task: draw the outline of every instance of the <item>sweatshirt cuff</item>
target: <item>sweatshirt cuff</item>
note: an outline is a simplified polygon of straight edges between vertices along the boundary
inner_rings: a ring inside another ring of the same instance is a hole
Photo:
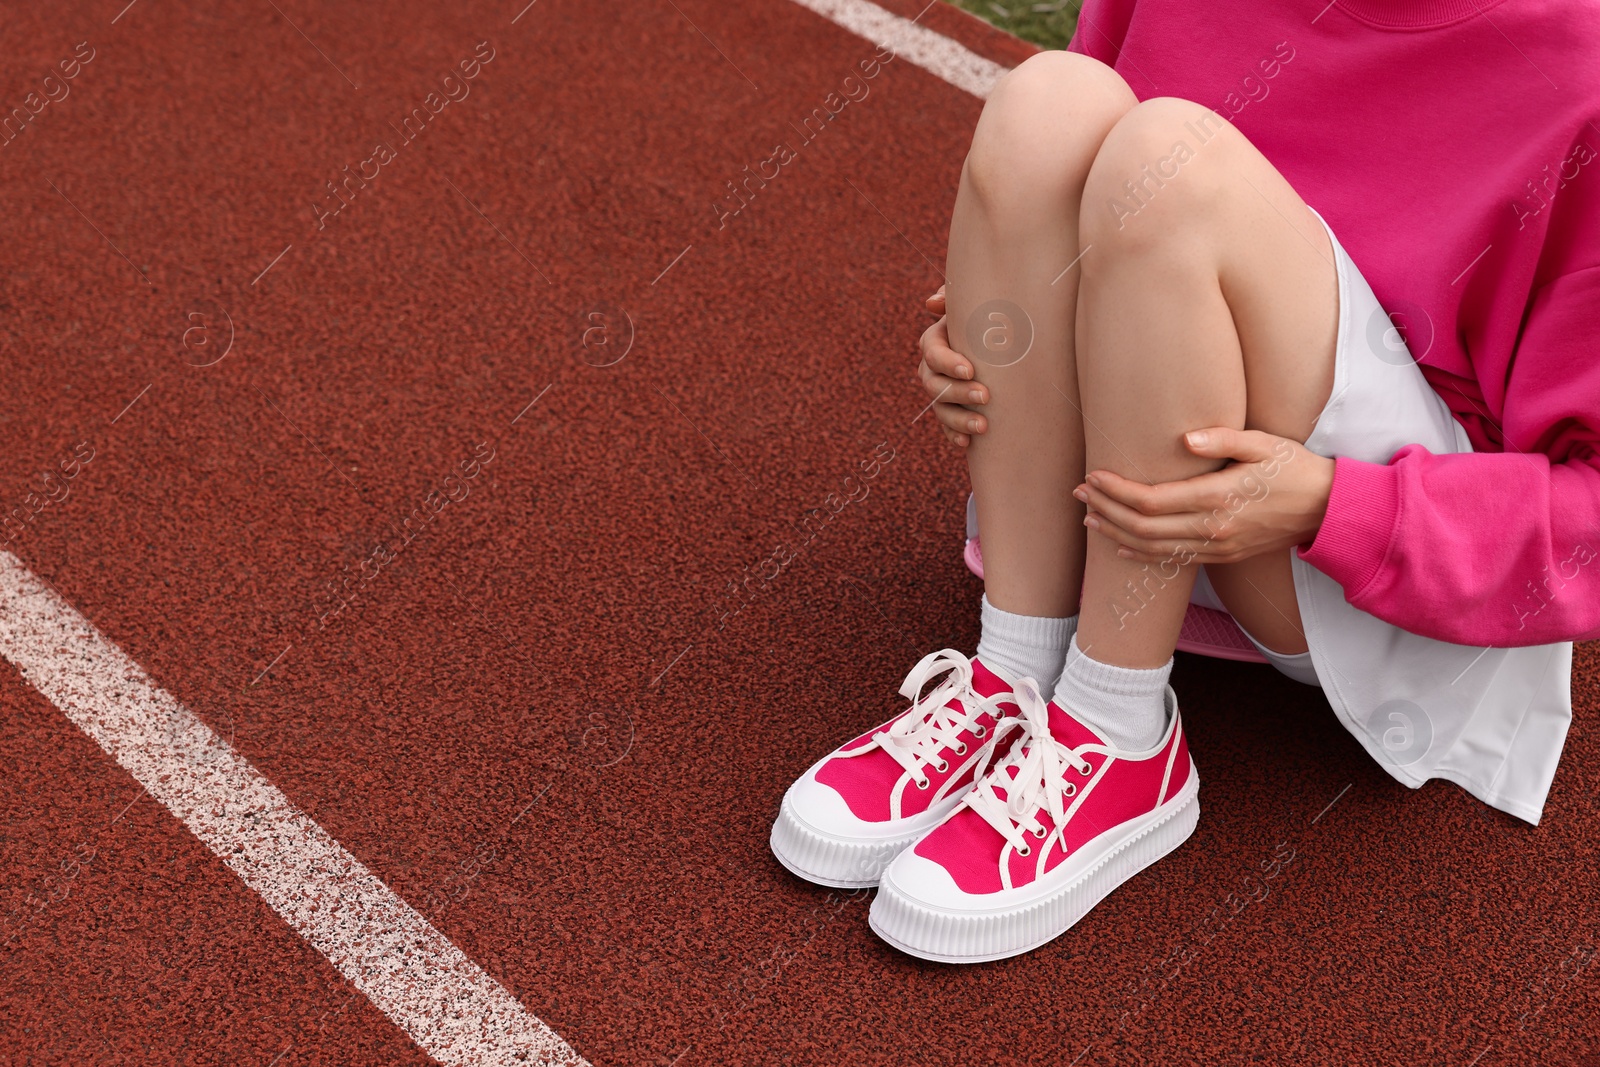
[[[1352,601],[1377,576],[1387,556],[1400,513],[1399,473],[1395,467],[1336,456],[1334,476],[1326,515],[1310,547],[1296,548],[1299,558],[1335,580],[1344,588],[1347,601]]]

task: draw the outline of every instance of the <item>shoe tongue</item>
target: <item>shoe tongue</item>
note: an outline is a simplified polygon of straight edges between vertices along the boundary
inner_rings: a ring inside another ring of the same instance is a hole
[[[1050,730],[1056,741],[1069,748],[1076,748],[1086,744],[1102,745],[1106,743],[1086,725],[1052,701],[1048,706]]]
[[[1052,701],[1047,705],[1050,730],[1054,740],[1065,747],[1076,748],[1086,744],[1103,745],[1104,741],[1091,729]],[[1019,768],[1013,764],[1005,767],[990,781],[996,795],[1002,802],[1008,799],[1010,786],[1015,782]],[[1032,742],[1021,745],[1024,754]]]
[[[1012,685],[993,672],[980,661],[974,658],[971,662],[973,671],[973,688],[981,697],[989,697],[1002,692],[1007,692],[1012,689]]]
[[[1088,727],[1051,700],[1048,705],[1049,721],[1052,734],[1062,744],[1074,748],[1084,744],[1104,744],[1103,740]],[[975,657],[971,661],[973,669],[973,688],[980,695],[986,697],[1011,690],[1014,686],[987,667]]]

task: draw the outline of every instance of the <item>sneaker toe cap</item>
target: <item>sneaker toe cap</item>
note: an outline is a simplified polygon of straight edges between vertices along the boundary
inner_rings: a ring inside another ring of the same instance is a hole
[[[917,853],[914,846],[903,851],[885,871],[881,883],[884,891],[892,893],[908,903],[925,908],[944,910],[968,910],[983,897],[963,890],[943,865]]]
[[[792,785],[785,799],[791,814],[809,830],[825,837],[850,839],[875,837],[881,834],[883,826],[862,819],[855,815],[843,797],[835,788],[816,780],[816,768],[812,768]]]

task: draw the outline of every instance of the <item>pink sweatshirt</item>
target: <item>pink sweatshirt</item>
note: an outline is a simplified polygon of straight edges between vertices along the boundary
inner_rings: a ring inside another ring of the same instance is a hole
[[[1351,604],[1408,631],[1460,644],[1510,647],[1600,637],[1600,0],[1086,0],[1071,49],[1113,65],[1140,98],[1175,95],[1213,108],[1236,125],[1328,222],[1408,341],[1428,382],[1442,396],[1473,442],[1474,454],[1435,455],[1418,445],[1404,447],[1385,465],[1338,458],[1326,521],[1301,558],[1341,583]]]

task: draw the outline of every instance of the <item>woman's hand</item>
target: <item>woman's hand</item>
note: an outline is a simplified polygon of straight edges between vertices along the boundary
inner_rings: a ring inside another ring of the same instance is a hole
[[[970,442],[971,435],[984,433],[987,425],[986,418],[970,409],[988,402],[989,395],[984,386],[971,380],[974,373],[971,362],[951,347],[948,333],[944,289],[942,285],[926,302],[927,309],[942,317],[923,333],[920,344],[922,359],[918,369],[918,377],[930,400],[932,410],[948,440],[964,449]]]
[[[1085,523],[1091,530],[1120,544],[1118,556],[1150,563],[1174,559],[1182,566],[1192,562],[1227,564],[1266,552],[1313,541],[1326,512],[1336,464],[1294,441],[1262,432],[1211,427],[1184,435],[1185,445],[1194,455],[1236,461],[1222,469],[1181,481],[1147,485],[1103,470],[1091,471],[1073,494],[1090,508]]]

